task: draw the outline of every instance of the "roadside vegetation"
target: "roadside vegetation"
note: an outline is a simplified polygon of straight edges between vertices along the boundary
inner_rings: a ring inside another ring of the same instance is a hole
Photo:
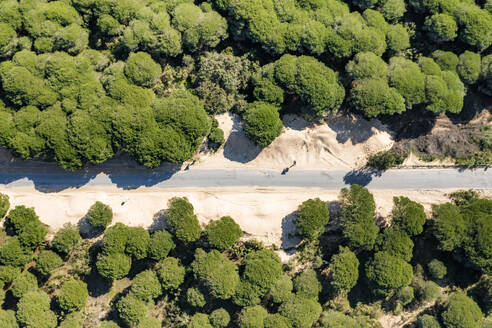
[[[230,1],[79,0],[63,1],[2,0],[0,7],[0,145],[9,149],[17,156],[24,159],[41,158],[55,161],[66,170],[78,170],[88,163],[99,164],[124,151],[141,164],[153,168],[164,162],[182,162],[189,159],[205,142],[212,151],[218,149],[225,140],[212,115],[232,111],[243,117],[247,136],[261,147],[267,146],[280,135],[283,127],[281,118],[284,113],[296,113],[316,122],[342,111],[356,113],[371,118],[399,117],[409,112],[459,114],[468,96],[492,97],[492,18],[490,1],[348,0]],[[490,163],[490,132],[482,131],[474,135],[476,154],[448,152],[461,163]],[[405,123],[410,126],[413,119],[405,119]]]
[[[172,198],[163,213],[168,228],[152,230],[115,223],[106,214],[105,229],[101,235],[100,219],[91,228],[96,233],[90,238],[82,238],[77,225],[66,224],[49,242],[46,238],[49,229],[42,224],[33,209],[22,206],[10,207],[6,195],[0,195],[6,210],[0,241],[0,327],[5,328],[83,328],[87,327],[110,328],[125,327],[148,328],[170,327],[209,328],[286,328],[382,327],[388,317],[400,327],[484,328],[491,324],[492,304],[491,228],[492,201],[471,190],[450,194],[451,202],[433,206],[430,218],[425,214],[423,206],[405,197],[395,197],[391,215],[383,220],[377,218],[373,195],[364,187],[355,185],[340,191],[337,214],[331,213],[328,204],[315,197],[300,204],[295,215],[296,232],[301,239],[295,257],[283,265],[273,246],[268,247],[253,239],[241,239],[243,231],[229,215],[212,221],[204,227],[199,224],[192,204],[185,198]],[[90,215],[107,213],[108,206],[97,202],[89,211]]]

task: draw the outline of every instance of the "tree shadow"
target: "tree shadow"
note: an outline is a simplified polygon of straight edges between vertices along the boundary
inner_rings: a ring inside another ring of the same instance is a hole
[[[296,227],[295,220],[297,219],[296,212],[292,212],[286,216],[282,219],[282,229],[281,244],[281,248],[289,255],[295,254],[297,245],[301,242],[301,238],[296,233],[297,229]]]
[[[285,127],[298,131],[301,131],[305,129],[314,127],[313,123],[298,115],[292,114],[287,114],[282,117],[282,121]]]
[[[167,218],[166,220],[165,213],[166,211],[167,210],[163,209],[154,214],[152,223],[148,228],[149,232],[152,233],[156,231],[162,230],[166,230],[168,227]]]
[[[363,169],[353,170],[347,173],[343,178],[344,183],[350,185],[357,184],[361,186],[366,186],[372,181],[373,177],[377,176],[375,177],[381,176],[382,172],[380,171],[367,168],[361,168]]]
[[[238,117],[234,117],[232,131],[227,140],[224,146],[224,157],[232,161],[243,163],[247,163],[255,159],[259,154],[263,148],[253,143],[245,134],[243,126],[240,122]]]
[[[85,216],[80,219],[77,223],[81,237],[85,239],[91,239],[96,238],[101,235],[104,231],[104,229],[98,228],[93,227],[89,222],[86,214]]]
[[[410,110],[408,110],[398,115],[387,115],[380,118],[381,122],[387,125],[394,133],[396,142],[404,139],[414,139],[429,134],[436,124],[437,114],[434,113],[421,107]]]
[[[375,132],[374,129],[383,130],[388,130],[382,123],[375,119],[368,120],[364,118],[354,115],[343,115],[326,121],[329,127],[337,134],[336,138],[338,142],[343,144],[350,140],[354,144],[363,143],[373,136]]]

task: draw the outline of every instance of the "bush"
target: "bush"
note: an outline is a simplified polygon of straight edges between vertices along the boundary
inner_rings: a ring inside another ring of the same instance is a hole
[[[210,322],[214,328],[224,328],[228,326],[230,321],[230,316],[228,312],[224,309],[220,308],[215,310],[209,315]]]
[[[69,280],[63,283],[57,298],[60,309],[66,313],[69,313],[82,310],[85,306],[88,298],[88,293],[87,286],[83,281],[72,279],[74,280]]]
[[[13,295],[18,298],[21,298],[29,292],[38,290],[39,287],[37,279],[34,275],[29,272],[24,272],[15,278],[13,282],[11,290]]]
[[[193,205],[189,202],[187,198],[173,198],[169,200],[168,207],[165,214],[168,223],[171,229],[179,240],[183,242],[193,242],[200,238],[201,232],[201,228],[194,211]]]
[[[88,221],[94,228],[99,229],[105,229],[112,221],[113,217],[113,213],[111,209],[108,205],[104,204],[98,201],[92,205],[87,213],[87,217]]]
[[[210,133],[208,136],[208,140],[211,145],[211,147],[215,150],[219,149],[225,142],[224,132],[222,129],[218,128],[212,128]]]
[[[50,309],[50,298],[44,291],[31,291],[23,296],[18,303],[16,315],[17,321],[24,327],[53,328],[57,327],[57,319],[55,314]]]
[[[393,256],[385,252],[377,252],[374,256],[373,260],[368,263],[366,267],[366,276],[373,287],[372,291],[377,295],[388,295],[392,290],[404,287],[410,284],[413,273],[412,266],[401,259]]]
[[[393,151],[383,151],[369,156],[367,164],[368,167],[382,171],[384,171],[397,166],[403,164],[405,158],[404,156]]]
[[[298,275],[294,280],[294,287],[296,295],[300,296],[304,298],[318,300],[318,296],[321,291],[322,287],[317,277],[317,273],[311,269],[307,269]]]
[[[157,261],[161,260],[168,256],[169,252],[175,248],[175,244],[172,238],[172,236],[168,231],[164,230],[160,230],[153,233],[150,240],[149,247],[149,257]]]
[[[441,314],[443,323],[445,327],[456,328],[481,328],[483,319],[481,310],[475,302],[464,294],[459,292],[455,293],[451,294],[445,304],[445,309]]]
[[[213,220],[209,223],[205,229],[205,231],[208,240],[211,247],[216,248],[221,251],[227,250],[239,240],[243,235],[243,233],[239,225],[229,216],[225,216],[218,220]]]
[[[55,250],[60,253],[64,254],[68,254],[78,246],[82,240],[79,231],[78,227],[70,223],[66,223],[55,235],[52,241],[52,245]]]
[[[259,146],[265,147],[271,144],[281,133],[283,126],[283,124],[279,116],[279,109],[274,105],[258,101],[248,105],[247,109],[243,117],[246,123],[245,132],[248,137]]]
[[[36,269],[43,275],[47,276],[51,274],[53,270],[58,268],[63,265],[63,261],[55,252],[48,250],[42,250],[36,258]]]
[[[101,276],[107,279],[113,280],[117,280],[122,278],[126,276],[129,272],[131,267],[131,258],[124,254],[119,253],[111,254],[104,254],[102,253],[98,255],[96,265],[98,271]]]
[[[443,262],[440,261],[436,259],[434,259],[428,263],[428,269],[432,277],[436,279],[442,279],[447,274],[447,270],[446,267]]]
[[[10,207],[10,204],[8,195],[2,194],[0,192],[0,219],[4,217],[7,213]]]
[[[173,257],[169,257],[164,259],[160,262],[159,267],[158,273],[161,280],[161,283],[164,290],[177,290],[184,281],[185,273],[185,268],[179,264],[179,260]]]
[[[297,231],[299,235],[306,239],[313,240],[319,238],[324,231],[325,225],[328,224],[329,218],[329,210],[327,204],[318,198],[305,201],[300,205],[297,210],[297,214],[298,220],[296,221]]]
[[[157,275],[154,271],[147,270],[137,274],[133,280],[130,289],[131,293],[139,299],[146,302],[150,302],[158,297],[162,294],[162,287]]]
[[[349,248],[345,247],[340,247],[339,252],[332,256],[329,267],[329,276],[331,285],[336,291],[348,293],[356,284],[359,276],[359,262],[355,254],[351,252]]]
[[[116,304],[116,308],[118,312],[119,318],[126,323],[132,326],[138,325],[141,320],[146,316],[147,310],[147,305],[144,301],[140,300],[131,294],[127,294],[127,295],[120,299]]]

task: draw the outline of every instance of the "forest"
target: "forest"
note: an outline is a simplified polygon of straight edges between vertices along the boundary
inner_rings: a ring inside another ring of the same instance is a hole
[[[22,159],[51,159],[66,170],[77,170],[88,164],[100,164],[124,151],[145,167],[154,168],[165,162],[182,162],[188,160],[203,145],[214,151],[224,143],[224,135],[213,115],[230,111],[240,115],[244,121],[246,135],[259,146],[267,146],[281,133],[283,126],[281,118],[284,113],[296,113],[316,122],[339,113],[357,113],[368,118],[401,116],[406,112],[460,114],[468,97],[492,97],[492,0],[228,0],[194,1],[188,0],[0,0],[0,144]],[[471,163],[492,163],[492,141],[485,130],[473,136],[478,155]],[[382,167],[398,160],[392,152],[389,158],[376,158]]]
[[[8,196],[0,194],[0,217],[5,217],[0,239],[0,327],[5,328],[116,328],[120,327],[145,328],[175,327],[202,328],[383,328],[384,318],[400,316],[405,319],[401,327],[432,328],[489,328],[492,324],[492,200],[484,198],[474,191],[461,191],[450,194],[451,202],[433,205],[429,218],[422,205],[406,197],[394,197],[391,214],[385,218],[377,217],[373,195],[365,187],[354,185],[341,190],[336,204],[329,204],[316,197],[302,202],[295,213],[295,232],[302,241],[298,244],[295,256],[282,264],[275,245],[267,246],[246,236],[232,217],[224,216],[201,226],[193,206],[187,198],[171,198],[163,212],[163,224],[156,224],[147,229],[113,222],[113,209],[101,202],[93,203],[83,220],[89,227],[67,223],[51,237],[47,239],[48,227],[41,223],[34,209],[21,205],[11,207]]]

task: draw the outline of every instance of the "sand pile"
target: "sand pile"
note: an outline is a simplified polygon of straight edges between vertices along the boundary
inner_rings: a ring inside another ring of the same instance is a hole
[[[240,119],[228,113],[218,116],[219,126],[224,130],[227,142],[223,148],[214,154],[201,155],[195,167],[202,169],[222,168],[281,169],[291,165],[296,160],[296,169],[313,169],[346,170],[356,168],[364,165],[368,156],[374,153],[391,148],[393,141],[390,131],[377,120],[369,120],[350,115],[341,116],[319,124],[311,124],[298,116],[292,115],[287,115],[283,118],[285,127],[281,135],[269,146],[263,149],[254,145],[244,134]]]

